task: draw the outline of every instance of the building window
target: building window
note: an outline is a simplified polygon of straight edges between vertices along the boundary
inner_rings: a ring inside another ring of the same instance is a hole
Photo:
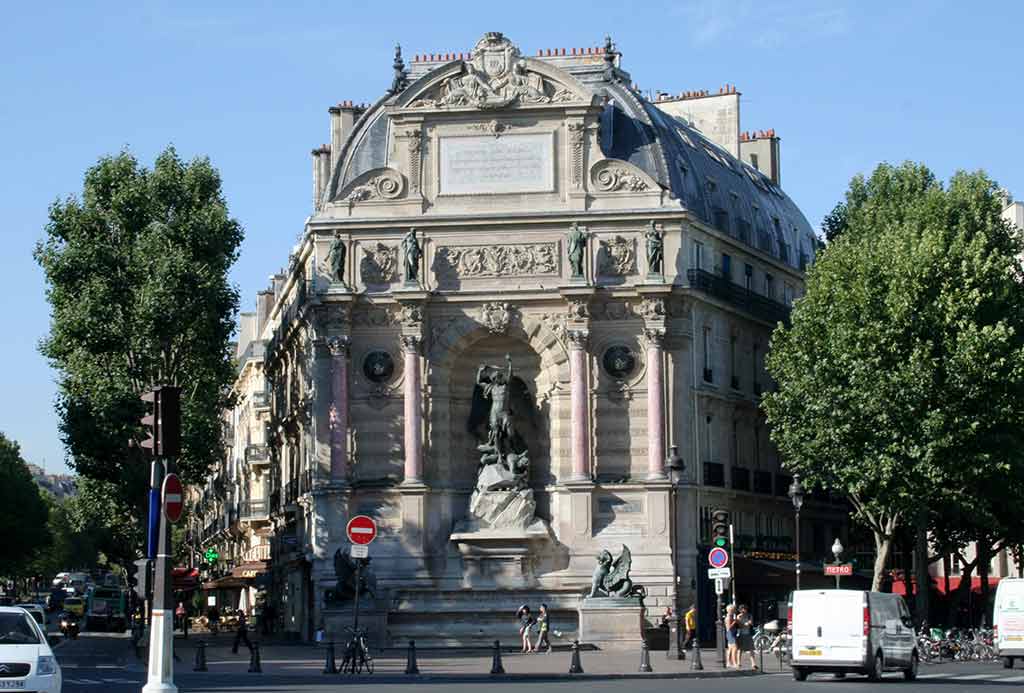
[[[747,291],[751,291],[754,271],[753,266],[749,264],[745,264],[744,280],[744,285]]]
[[[770,299],[774,300],[775,296],[774,277],[770,274],[765,274],[764,283],[764,295]]]
[[[738,219],[738,235],[741,241],[745,243],[750,243],[750,233],[751,225],[749,221],[744,219]]]
[[[784,301],[787,306],[792,306],[794,298],[793,286],[788,283],[784,283]]]
[[[757,153],[750,153],[750,163],[754,168],[759,170],[758,157]]]
[[[703,270],[703,262],[704,246],[702,242],[695,240],[694,239],[692,249],[692,258],[691,263],[693,268],[699,270]]]
[[[709,383],[713,383],[713,376],[711,352],[711,346],[712,340],[711,327],[705,325],[702,335],[703,357],[703,380]]]
[[[730,363],[731,385],[732,389],[739,389],[739,379],[737,369],[737,358],[736,354],[737,350],[737,336],[732,336],[730,340]]]
[[[729,216],[727,210],[720,208],[714,208],[714,226],[725,233],[729,233]]]
[[[805,253],[801,253],[799,261],[799,268],[801,271],[805,271],[807,267],[808,261],[808,255]]]
[[[752,357],[752,379],[755,396],[760,394],[760,385],[758,377],[759,371],[758,369],[759,365],[759,345],[756,341],[753,346]]]
[[[721,260],[721,266],[722,276],[727,279],[731,281],[732,277],[731,260],[731,256],[723,252]]]

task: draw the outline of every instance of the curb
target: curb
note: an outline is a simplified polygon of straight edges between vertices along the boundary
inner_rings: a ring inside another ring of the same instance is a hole
[[[765,675],[759,671],[734,671],[688,672],[670,672],[590,674],[546,673],[508,673],[499,675],[479,674],[430,674],[408,675],[401,674],[357,675],[337,674],[336,678],[340,681],[365,684],[370,683],[475,683],[509,681],[543,682],[550,681],[585,680],[651,680],[746,678]],[[191,679],[206,679],[210,674],[202,675],[196,672],[181,672],[181,675],[187,676]],[[269,680],[281,675],[270,673],[269,675],[258,679],[266,684]],[[238,672],[213,674],[216,676],[230,675],[237,681]],[[293,675],[287,675],[288,680],[297,684],[298,679]],[[330,680],[321,676],[314,679],[323,682]]]

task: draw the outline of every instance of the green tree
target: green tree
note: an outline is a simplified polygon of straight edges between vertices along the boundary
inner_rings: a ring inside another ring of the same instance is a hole
[[[30,562],[35,554],[50,544],[51,540],[47,525],[48,511],[47,505],[21,454],[19,445],[0,432],[0,537],[4,537],[0,555],[0,576],[17,576],[29,571]]]
[[[810,485],[847,493],[857,517],[874,533],[877,553],[873,586],[879,587],[897,527],[917,519],[922,508],[971,508],[976,521],[998,527],[1000,508],[1024,487],[1024,296],[1020,282],[1021,241],[1002,218],[997,186],[982,173],[957,173],[945,188],[925,166],[908,163],[897,167],[881,164],[869,179],[853,179],[843,213],[843,230],[822,253],[808,275],[806,296],[795,306],[791,327],[780,326],[773,335],[767,366],[779,389],[764,398],[764,409],[787,468],[800,473]]]
[[[51,329],[40,349],[58,371],[60,428],[73,466],[82,477],[109,482],[119,504],[133,507],[136,518],[144,517],[148,467],[139,450],[127,444],[141,438],[142,393],[154,384],[174,384],[182,388],[182,450],[177,469],[185,482],[197,480],[222,454],[221,412],[234,375],[230,344],[238,302],[237,290],[228,282],[228,273],[237,256],[243,230],[230,216],[221,191],[220,176],[206,158],[184,163],[171,147],[158,156],[152,169],[145,169],[127,152],[103,158],[85,174],[82,196],[53,203],[44,239],[38,245],[34,256],[45,272],[52,313]]]

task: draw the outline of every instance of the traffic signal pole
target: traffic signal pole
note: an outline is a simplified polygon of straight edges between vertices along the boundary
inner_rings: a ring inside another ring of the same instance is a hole
[[[159,524],[158,545],[154,568],[154,581],[150,629],[150,636],[147,683],[142,689],[143,693],[177,693],[178,689],[173,681],[173,621],[174,611],[170,570],[172,558],[172,543],[169,524],[164,512],[160,511],[158,520]],[[168,461],[169,471],[173,471],[173,465]]]

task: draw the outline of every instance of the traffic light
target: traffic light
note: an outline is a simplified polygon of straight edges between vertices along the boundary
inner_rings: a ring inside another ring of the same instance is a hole
[[[712,512],[712,542],[715,547],[724,548],[729,544],[729,511],[722,509],[717,509]]]
[[[147,403],[147,411],[141,421],[147,436],[141,443],[141,447],[153,455],[161,457],[173,457],[180,454],[180,388],[169,386],[159,386],[142,394],[142,400]]]
[[[151,586],[151,568],[152,560],[144,558],[135,561],[128,566],[128,580],[129,584],[139,599],[144,601],[147,597]]]

